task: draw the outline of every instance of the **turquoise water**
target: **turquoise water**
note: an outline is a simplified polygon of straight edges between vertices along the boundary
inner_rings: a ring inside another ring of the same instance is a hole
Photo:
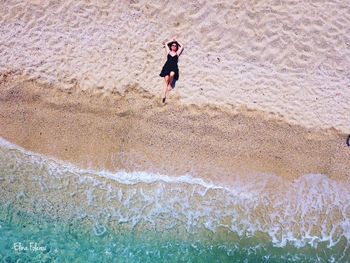
[[[113,174],[104,171],[82,170],[70,165],[32,153],[2,140],[0,146],[0,261],[7,262],[350,262],[350,187],[331,180],[323,175],[307,175],[292,183],[286,183],[271,175],[259,175],[244,182],[239,181],[228,189],[190,176],[174,177],[141,172],[129,173],[121,171]]]
[[[98,236],[80,229],[70,230],[67,225],[39,222],[27,215],[20,213],[12,217],[11,222],[1,222],[1,255],[3,262],[16,262],[20,259],[24,262],[323,262],[322,258],[329,257],[340,258],[322,245],[318,252],[311,248],[297,249],[293,247],[279,248],[274,247],[266,241],[259,240],[255,238],[249,238],[234,242],[202,242],[194,238],[185,241],[174,238],[170,238],[161,234],[150,233],[116,232]],[[26,246],[28,250],[24,251]]]

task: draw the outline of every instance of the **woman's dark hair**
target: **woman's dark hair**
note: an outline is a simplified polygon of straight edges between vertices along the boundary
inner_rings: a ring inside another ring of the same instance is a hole
[[[174,41],[173,41],[168,44],[170,51],[171,49],[172,44],[176,44],[178,50],[180,45],[179,46],[178,42]]]

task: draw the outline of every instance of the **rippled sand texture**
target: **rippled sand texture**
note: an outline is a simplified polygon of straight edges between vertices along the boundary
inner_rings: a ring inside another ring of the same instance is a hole
[[[207,1],[200,3],[193,1],[135,1],[0,1],[0,73],[11,72],[27,75],[31,78],[68,89],[74,86],[106,93],[123,91],[131,85],[137,85],[154,94],[161,94],[162,80],[158,75],[165,60],[165,52],[160,43],[174,35],[185,44],[185,50],[180,60],[180,77],[175,90],[183,103],[221,103],[236,107],[243,105],[277,114],[293,122],[297,122],[310,127],[334,127],[346,132],[350,130],[349,114],[350,84],[350,1]]]

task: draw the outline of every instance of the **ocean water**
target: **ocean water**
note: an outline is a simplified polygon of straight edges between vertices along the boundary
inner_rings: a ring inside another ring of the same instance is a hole
[[[238,180],[229,186],[219,185],[188,175],[174,177],[137,171],[130,173],[123,171],[112,173],[105,171],[84,170],[60,161],[28,151],[1,139],[0,144],[0,262],[350,262],[350,186],[333,180],[322,174],[308,174],[292,182],[285,182],[275,175],[260,174],[246,180]]]

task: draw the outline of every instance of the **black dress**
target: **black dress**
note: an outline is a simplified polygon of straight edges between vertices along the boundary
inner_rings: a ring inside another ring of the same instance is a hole
[[[172,55],[168,54],[167,59],[167,60],[164,65],[159,76],[164,77],[167,75],[169,75],[171,71],[174,71],[175,74],[174,77],[175,80],[178,80],[179,76],[179,71],[177,63],[178,63],[178,55],[170,56]]]

